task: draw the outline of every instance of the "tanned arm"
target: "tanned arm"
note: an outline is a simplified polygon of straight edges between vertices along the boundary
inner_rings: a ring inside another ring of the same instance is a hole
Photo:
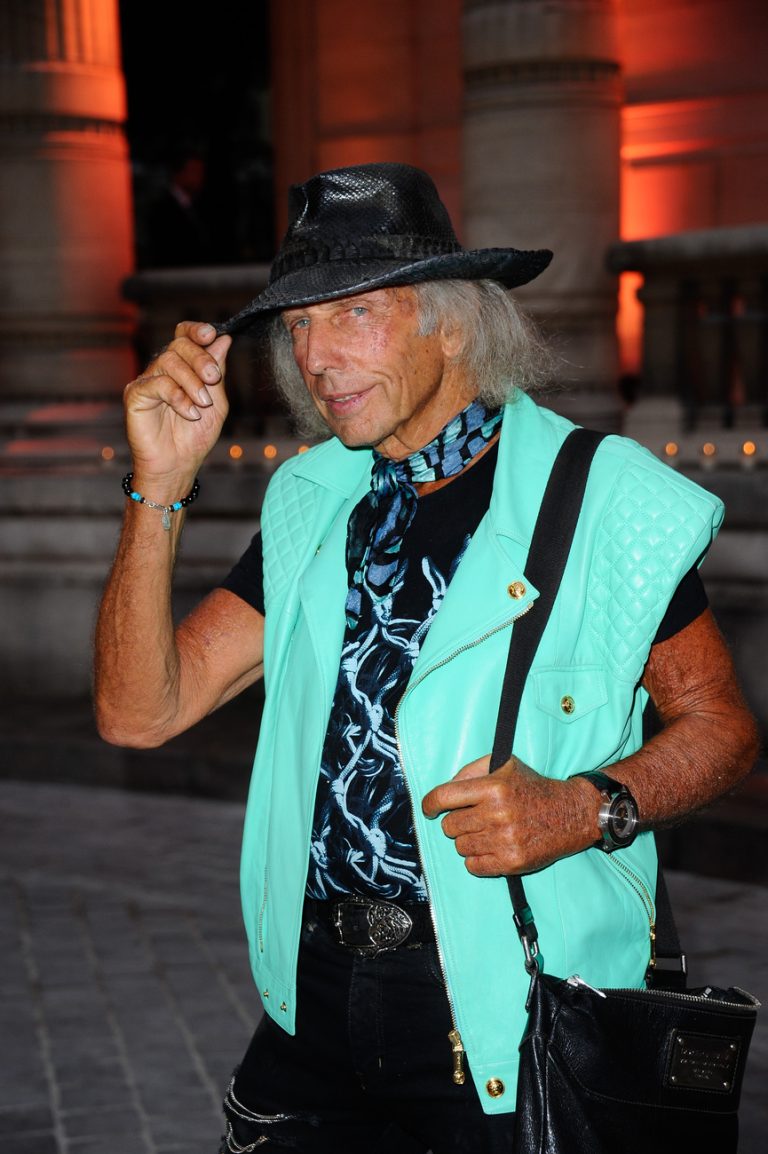
[[[758,753],[758,729],[741,695],[731,657],[709,609],[679,633],[652,648],[643,680],[663,724],[663,730],[633,755],[607,768],[610,776],[627,784],[637,801],[643,827],[647,829],[675,823],[734,787],[751,770]],[[471,873],[484,877],[529,872],[595,844],[599,836],[597,817],[602,799],[596,788],[584,779],[552,780],[538,774],[514,757],[489,778],[487,756],[463,768],[452,781],[431,790],[422,801],[427,817],[443,816],[442,825]]]
[[[184,730],[261,676],[263,649],[263,616],[225,589],[212,592],[174,632],[171,610],[172,575],[184,519],[183,510],[172,514],[170,532],[163,529],[161,511],[128,500],[117,554],[103,597],[96,631],[95,702],[99,733],[111,743],[141,747],[156,746]],[[167,506],[188,493],[203,462],[219,437],[228,408],[223,383],[230,337],[217,337],[212,326],[185,322],[177,327],[175,338],[138,379],[127,386],[124,396],[127,435],[133,458],[133,488],[151,500]]]

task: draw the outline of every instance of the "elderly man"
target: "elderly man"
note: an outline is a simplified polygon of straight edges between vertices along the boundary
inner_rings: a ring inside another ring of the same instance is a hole
[[[512,1148],[517,1046],[525,1025],[525,979],[504,874],[523,873],[551,973],[577,973],[594,985],[641,986],[651,956],[656,872],[652,828],[678,820],[734,785],[755,759],[756,733],[696,573],[722,518],[720,502],[624,438],[605,438],[595,456],[565,575],[524,691],[512,758],[491,777],[488,765],[506,652],[516,619],[535,608],[538,592],[526,576],[527,548],[553,460],[571,425],[524,394],[547,370],[546,355],[506,291],[544,272],[552,254],[506,249],[463,251],[429,177],[407,166],[379,164],[326,172],[291,190],[291,221],[266,290],[225,326],[181,323],[172,342],[124,394],[133,465],[121,543],[103,602],[97,638],[97,710],[102,734],[119,745],[158,746],[265,675],[266,700],[246,820],[242,864],[243,907],[254,974],[266,1013],[227,1093],[224,1150],[374,1151],[493,1152]],[[268,489],[258,537],[232,572],[174,631],[169,607],[172,571],[186,505],[197,495],[197,475],[226,418],[224,371],[231,335],[270,321],[276,377],[298,420],[326,439],[278,469]],[[662,721],[662,732],[643,745],[640,717],[650,696]],[[624,821],[607,820],[619,801]]]

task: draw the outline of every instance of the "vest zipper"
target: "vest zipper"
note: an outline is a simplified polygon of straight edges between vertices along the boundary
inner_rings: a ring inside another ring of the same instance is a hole
[[[656,962],[656,926],[655,919],[656,913],[655,904],[646,885],[639,876],[617,857],[610,855],[605,855],[609,864],[620,873],[626,882],[641,900],[649,921],[649,932],[650,946],[649,969],[655,968]]]
[[[264,953],[263,924],[268,894],[268,872],[265,868],[265,874],[262,900],[258,917],[258,940],[260,952]]]
[[[448,1036],[452,1054],[452,1080],[457,1085],[463,1085],[465,1081],[464,1059],[465,1051],[460,1033],[457,1026],[454,1001],[448,984],[444,956],[437,929],[435,914],[426,871],[424,867],[416,824],[414,820],[414,834],[418,859],[425,884],[439,963],[447,998],[452,1026]],[[406,772],[399,730],[399,715],[401,706],[408,693],[417,686],[429,675],[447,664],[457,656],[483,642],[490,637],[512,625],[534,607],[536,601],[532,601],[520,613],[475,639],[459,647],[439,662],[423,672],[415,682],[407,688],[397,705],[394,716],[394,727],[397,750],[412,809],[414,809],[414,800],[409,778]]]

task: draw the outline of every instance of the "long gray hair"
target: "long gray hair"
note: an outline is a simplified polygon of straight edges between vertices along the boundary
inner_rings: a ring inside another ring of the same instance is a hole
[[[478,398],[490,407],[498,407],[507,401],[516,389],[531,391],[549,383],[553,367],[552,354],[531,319],[524,314],[507,290],[496,281],[443,280],[415,285],[419,311],[419,333],[427,335],[441,328],[445,331],[459,331],[463,338],[461,348],[454,361],[476,386]],[[312,439],[327,438],[329,431],[312,401],[293,356],[291,338],[279,314],[271,324],[269,340],[274,381],[291,414],[297,433]]]

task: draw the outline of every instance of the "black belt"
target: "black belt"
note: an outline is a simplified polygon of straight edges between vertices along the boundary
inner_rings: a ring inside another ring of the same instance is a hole
[[[403,946],[410,947],[418,946],[435,940],[430,908],[427,902],[397,904],[356,895],[344,899],[323,901],[308,898],[305,903],[305,911],[328,928],[338,944],[365,956],[371,956]]]

